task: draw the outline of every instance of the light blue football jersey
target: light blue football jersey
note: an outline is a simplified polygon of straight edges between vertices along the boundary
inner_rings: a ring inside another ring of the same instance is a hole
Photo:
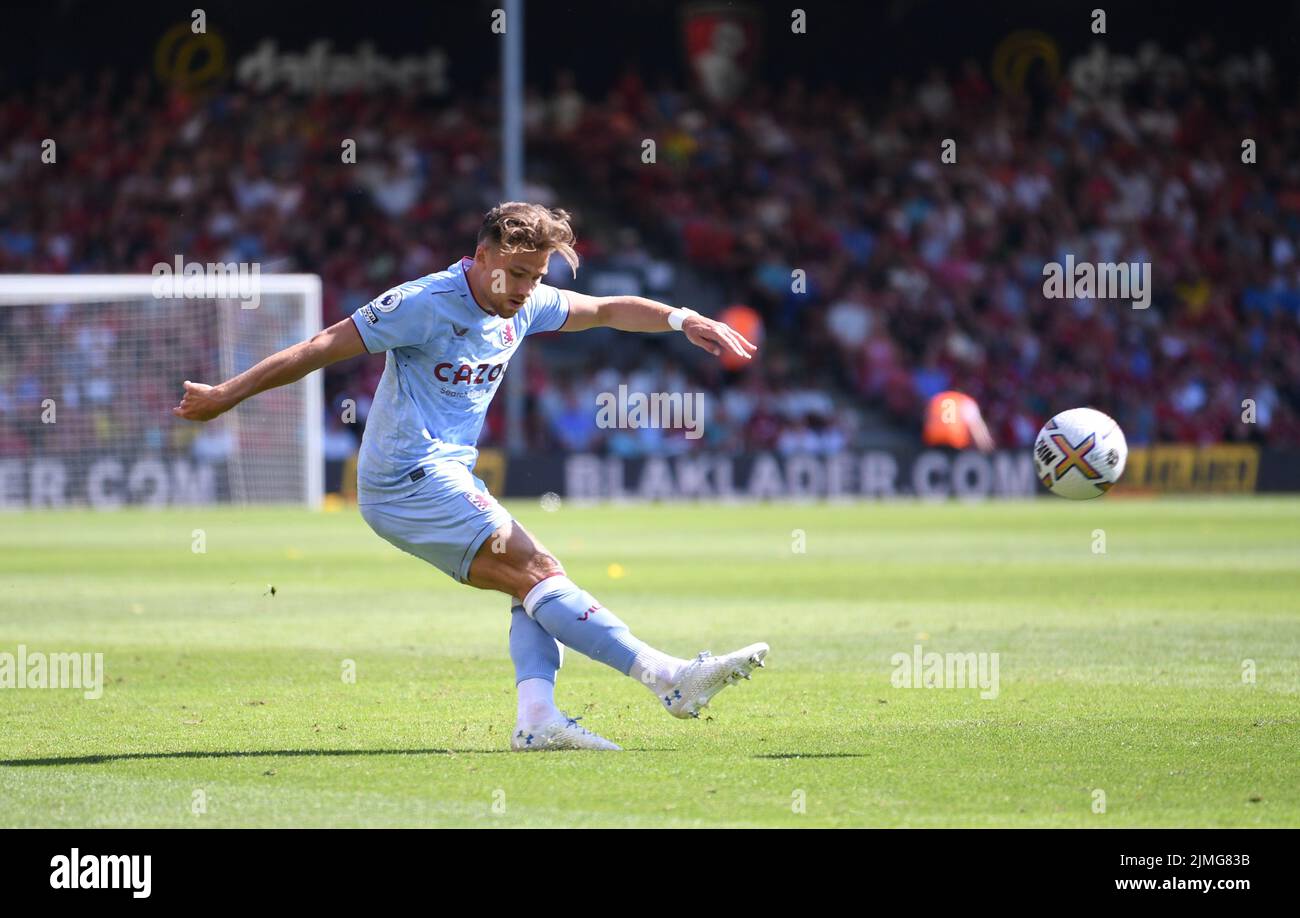
[[[395,287],[355,311],[351,316],[369,353],[386,352],[386,364],[367,419],[358,461],[358,504],[379,503],[401,498],[418,490],[420,478],[435,473],[437,462],[456,461],[472,469],[477,459],[476,444],[490,404],[513,353],[528,334],[558,330],[568,318],[569,305],[559,289],[540,283],[516,315],[508,320],[485,312],[475,301],[463,272],[474,262],[468,256],[444,270]]]

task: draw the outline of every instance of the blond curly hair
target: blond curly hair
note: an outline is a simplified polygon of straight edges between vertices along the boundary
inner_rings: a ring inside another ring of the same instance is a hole
[[[485,216],[478,234],[478,243],[492,246],[506,254],[541,251],[559,253],[569,265],[575,276],[578,265],[578,256],[574,248],[575,234],[570,224],[571,216],[566,210],[523,202],[503,202],[492,208]]]

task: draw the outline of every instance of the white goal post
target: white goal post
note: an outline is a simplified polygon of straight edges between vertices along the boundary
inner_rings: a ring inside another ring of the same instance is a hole
[[[322,505],[323,372],[315,371],[297,383],[260,393],[213,421],[197,424],[170,413],[182,397],[184,380],[214,384],[239,373],[272,353],[315,334],[322,326],[322,290],[320,276],[309,274],[253,274],[250,287],[212,286],[211,278],[183,276],[165,290],[158,275],[0,275],[0,509],[99,508],[207,503]]]

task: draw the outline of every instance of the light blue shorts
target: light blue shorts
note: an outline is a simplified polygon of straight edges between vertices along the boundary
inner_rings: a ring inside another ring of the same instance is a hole
[[[421,489],[412,495],[393,501],[358,505],[361,515],[377,534],[398,548],[426,561],[460,582],[466,582],[472,562],[481,545],[497,530],[512,520],[511,514],[489,494],[486,485],[460,462],[439,463],[424,478]]]

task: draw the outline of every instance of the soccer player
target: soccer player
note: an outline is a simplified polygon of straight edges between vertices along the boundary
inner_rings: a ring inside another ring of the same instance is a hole
[[[577,748],[618,750],[619,746],[582,727],[555,706],[554,687],[565,645],[642,682],[676,718],[696,717],[718,691],[763,666],[769,645],[759,642],[719,657],[703,651],[692,660],[676,658],[637,639],[624,622],[566,576],[562,565],[492,497],[472,471],[477,457],[476,443],[490,403],[514,351],[529,334],[609,327],[631,332],[682,331],[690,342],[720,357],[725,351],[748,359],[757,348],[725,323],[637,296],[594,297],[542,284],[552,253],[559,253],[576,273],[578,260],[567,212],[527,203],[507,202],[489,210],[481,226],[474,256],[389,290],[338,323],[215,386],[185,381],[183,398],[172,414],[192,421],[209,421],[261,391],[292,383],[327,365],[365,353],[387,352],[385,366],[367,421],[358,461],[358,505],[363,518],[378,535],[463,583],[512,596],[509,645],[516,675],[519,711],[510,746],[516,750]]]

